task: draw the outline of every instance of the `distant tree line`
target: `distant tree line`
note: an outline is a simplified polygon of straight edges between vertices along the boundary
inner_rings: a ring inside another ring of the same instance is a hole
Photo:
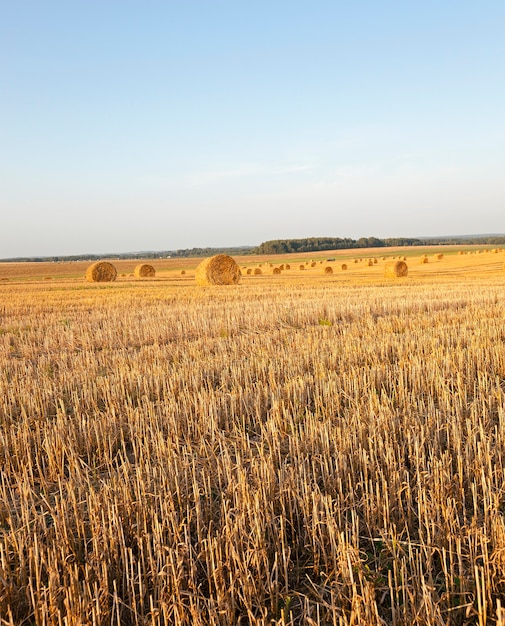
[[[505,235],[476,235],[469,236],[418,238],[390,238],[382,239],[374,237],[362,237],[356,240],[351,238],[317,237],[298,239],[282,239],[265,241],[256,247],[248,246],[215,248],[211,247],[156,251],[147,251],[124,253],[88,254],[60,256],[0,258],[0,262],[23,262],[94,261],[104,259],[152,259],[182,257],[207,257],[222,253],[232,256],[274,254],[301,253],[330,250],[431,245],[505,245]]]
[[[363,237],[357,240],[346,238],[315,237],[311,238],[274,240],[264,242],[253,250],[253,254],[271,254],[300,253],[318,251],[344,249],[365,248],[395,246],[404,246],[423,245],[422,240],[407,238],[381,239],[374,237]]]
[[[363,237],[356,240],[349,238],[316,237],[299,239],[290,239],[270,240],[262,243],[252,250],[252,254],[276,254],[312,252],[329,250],[410,246],[459,244],[464,245],[505,245],[505,236],[497,235],[490,236],[472,236],[437,238],[391,238],[381,239],[374,237]]]

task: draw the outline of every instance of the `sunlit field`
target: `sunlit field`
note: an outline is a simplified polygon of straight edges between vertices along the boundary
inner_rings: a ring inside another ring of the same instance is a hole
[[[86,283],[83,277],[89,262],[0,264],[0,625],[309,625],[424,625],[505,624],[505,252],[475,248],[345,250],[278,257],[237,257],[243,275],[238,285],[198,287],[194,279],[198,259],[150,259],[157,276],[139,280],[132,275],[137,261],[113,261],[119,274],[115,283]],[[385,261],[407,255],[408,277],[384,278]]]

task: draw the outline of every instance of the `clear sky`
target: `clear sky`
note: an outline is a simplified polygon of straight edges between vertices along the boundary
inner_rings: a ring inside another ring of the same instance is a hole
[[[356,238],[491,233],[505,232],[505,2],[501,0],[355,0],[159,0],[0,0],[0,257],[118,252],[214,246],[256,245],[267,239],[327,236]]]

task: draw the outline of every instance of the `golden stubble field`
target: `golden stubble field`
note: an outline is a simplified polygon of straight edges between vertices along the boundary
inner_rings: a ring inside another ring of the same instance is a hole
[[[89,263],[0,264],[0,624],[354,625],[413,624],[505,624],[501,600],[505,594],[505,254],[486,252],[460,255],[444,246],[444,259],[435,259],[435,250],[387,250],[386,256],[406,254],[410,275],[401,279],[384,279],[382,251],[359,251],[366,255],[311,253],[305,257],[236,258],[244,272],[239,286],[198,288],[193,282],[197,259],[159,259],[155,279],[132,279],[135,261],[114,262],[120,275],[115,283],[89,284],[81,279]],[[272,268],[288,262],[292,268],[273,276]],[[262,275],[245,274],[261,263]]]

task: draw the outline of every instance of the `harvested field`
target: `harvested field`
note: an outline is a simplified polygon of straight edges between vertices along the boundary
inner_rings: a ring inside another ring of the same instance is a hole
[[[180,259],[161,264],[155,282],[123,278],[107,285],[83,282],[82,271],[55,265],[53,274],[46,268],[0,268],[0,330],[0,618],[6,624],[250,624],[367,624],[499,624],[499,606],[505,594],[505,524],[503,520],[505,472],[505,278],[503,254],[446,255],[443,263],[414,264],[402,281],[387,281],[381,270],[353,264],[348,254],[349,269],[325,279],[321,268],[248,278],[240,284],[201,289],[192,280],[199,260],[187,261],[188,277],[181,275]],[[118,263],[121,273],[128,273],[135,264]]]

